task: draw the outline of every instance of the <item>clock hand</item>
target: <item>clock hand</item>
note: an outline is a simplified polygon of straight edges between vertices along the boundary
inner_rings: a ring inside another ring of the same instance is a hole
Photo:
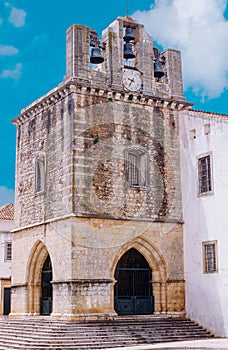
[[[130,82],[129,86],[134,82],[134,78],[132,79],[128,78],[128,79]]]

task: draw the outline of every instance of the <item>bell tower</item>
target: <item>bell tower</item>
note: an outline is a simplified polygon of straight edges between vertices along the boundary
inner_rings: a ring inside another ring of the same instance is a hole
[[[167,49],[161,52],[153,45],[153,40],[147,33],[143,25],[134,20],[130,16],[119,17],[104,30],[102,34],[102,39],[100,42],[95,31],[87,27],[79,25],[74,25],[69,28],[67,32],[66,65],[66,81],[73,78],[86,82],[91,85],[96,81],[101,86],[117,90],[133,91],[141,94],[185,101],[183,94],[182,75],[181,54],[178,50]],[[133,82],[137,79],[137,85]]]
[[[180,155],[178,133],[178,114],[191,106],[183,97],[181,55],[179,51],[168,49],[161,52],[154,46],[152,38],[146,33],[144,25],[127,16],[119,17],[104,30],[100,39],[95,29],[74,23],[66,32],[66,73],[63,82],[27,107],[13,121],[17,128],[17,149],[15,214],[16,228],[14,234],[12,277],[12,300],[11,317],[44,314],[56,319],[107,319],[121,314],[184,313],[184,284],[182,211],[180,177]],[[48,294],[42,287],[42,276],[48,271]],[[131,283],[128,292],[124,287]],[[122,271],[130,267],[130,272]],[[146,281],[145,288],[140,287]],[[134,280],[135,273],[139,277]]]

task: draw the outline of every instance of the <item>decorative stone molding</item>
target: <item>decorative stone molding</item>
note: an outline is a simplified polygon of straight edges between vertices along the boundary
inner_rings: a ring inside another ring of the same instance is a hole
[[[89,97],[93,97],[96,96],[103,99],[102,102],[121,101],[137,104],[151,106],[155,106],[161,108],[168,108],[174,110],[180,111],[182,110],[191,109],[194,104],[177,100],[170,99],[166,99],[155,96],[148,96],[143,94],[124,91],[123,92],[106,90],[94,87],[82,85],[77,83],[77,82],[73,80],[60,86],[55,89],[50,91],[48,94],[37,100],[26,108],[22,110],[19,116],[12,120],[13,123],[18,125],[22,124],[36,115],[46,108],[49,108],[58,102],[63,99],[68,95],[74,93],[81,95],[85,95]]]

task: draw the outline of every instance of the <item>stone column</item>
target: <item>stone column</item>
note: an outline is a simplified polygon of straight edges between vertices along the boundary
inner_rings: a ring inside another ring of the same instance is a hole
[[[79,78],[85,80],[89,80],[90,64],[90,28],[88,27],[74,24],[67,30],[66,39],[66,75],[65,80],[75,77],[75,78]]]

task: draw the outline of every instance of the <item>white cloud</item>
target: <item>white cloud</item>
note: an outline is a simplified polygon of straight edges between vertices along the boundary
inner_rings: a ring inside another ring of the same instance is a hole
[[[15,68],[16,69],[8,70],[3,70],[1,74],[0,73],[0,78],[11,78],[16,80],[19,79],[22,73],[22,64],[20,63],[18,63]]]
[[[228,22],[224,18],[224,13],[227,4],[227,0],[193,0],[189,1],[183,0],[155,0],[155,3],[149,11],[138,11],[132,16],[145,25],[146,31],[164,48],[170,47],[181,50],[183,63],[183,72],[185,89],[192,87],[197,94],[211,98],[218,97],[224,90],[228,88],[228,47],[227,43],[228,33]]]
[[[4,205],[8,203],[14,203],[14,192],[13,190],[8,188],[4,186],[0,186],[0,206]]]
[[[12,7],[11,12],[9,18],[9,22],[11,23],[16,27],[21,27],[25,25],[25,21],[26,13],[24,10],[20,9],[19,9]]]
[[[0,56],[8,56],[18,54],[19,50],[18,52],[18,49],[12,46],[8,46],[0,45]]]

